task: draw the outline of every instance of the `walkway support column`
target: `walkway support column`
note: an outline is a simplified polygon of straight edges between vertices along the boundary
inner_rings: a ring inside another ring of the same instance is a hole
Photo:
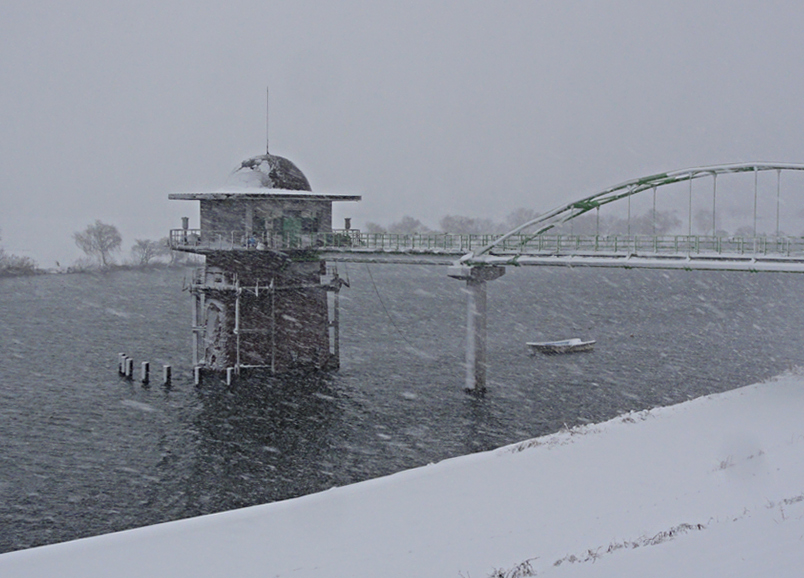
[[[466,281],[467,293],[467,306],[466,375],[465,386],[468,391],[474,393],[481,393],[485,391],[487,366],[487,326],[486,283],[499,278],[505,273],[505,268],[501,266],[453,266],[449,268],[448,275],[453,278]]]

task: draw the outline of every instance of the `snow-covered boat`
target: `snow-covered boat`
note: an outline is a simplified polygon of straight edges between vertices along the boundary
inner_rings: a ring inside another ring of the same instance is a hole
[[[546,354],[569,353],[587,351],[593,350],[596,340],[583,341],[579,337],[565,340],[548,342],[529,342],[525,344],[530,347],[532,353],[539,352]]]

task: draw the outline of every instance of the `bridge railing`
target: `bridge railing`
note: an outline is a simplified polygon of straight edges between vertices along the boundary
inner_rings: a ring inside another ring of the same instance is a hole
[[[618,254],[663,254],[766,255],[770,254],[787,256],[804,254],[804,237],[752,237],[730,236],[680,235],[653,236],[649,235],[541,235],[537,237],[513,236],[496,246],[493,253],[498,254],[593,254],[597,253]]]
[[[298,233],[294,232],[276,233],[262,233],[238,231],[187,229],[175,229],[170,232],[169,240],[170,248],[175,250],[204,253],[210,251],[227,250],[267,250],[316,249],[324,247],[349,247],[360,244],[360,232],[352,230],[334,231],[326,233]]]
[[[325,250],[398,252],[402,251],[435,252],[444,252],[461,254],[486,245],[501,235],[497,234],[472,235],[466,234],[418,234],[367,233],[352,229],[318,233],[248,233],[241,231],[203,231],[199,229],[175,229],[170,232],[170,249],[194,252],[203,252],[219,250],[261,249],[276,250],[308,249]]]
[[[591,212],[594,216],[596,234],[599,234],[600,208],[619,203],[626,213],[625,221],[630,233],[632,219],[631,198],[644,194],[652,195],[652,210],[647,214],[652,216],[655,228],[657,214],[657,189],[686,182],[689,187],[675,187],[673,196],[683,199],[683,204],[687,206],[685,223],[681,220],[679,224],[683,223],[689,240],[697,236],[692,235],[694,221],[698,229],[697,214],[693,209],[693,198],[700,199],[699,190],[693,195],[693,181],[711,178],[712,187],[711,194],[706,201],[711,210],[712,235],[717,230],[718,208],[723,202],[723,191],[718,192],[718,175],[742,173],[753,176],[753,207],[742,207],[753,219],[749,222],[742,223],[742,227],[750,226],[753,232],[753,238],[762,239],[757,233],[759,198],[759,173],[771,171],[776,173],[775,202],[776,209],[775,238],[783,238],[781,221],[782,211],[781,177],[783,172],[804,172],[804,164],[753,162],[696,167],[656,174],[629,180],[586,197],[548,211],[522,224],[464,258],[466,262],[479,260],[483,255],[492,255],[498,253],[498,247],[507,243],[509,238],[515,238],[525,232],[536,241],[550,233],[557,234],[562,227]],[[765,198],[763,204],[767,205],[769,199]]]
[[[421,234],[367,233],[355,230],[340,230],[324,233],[247,234],[241,231],[202,231],[198,229],[178,229],[170,232],[171,249],[201,253],[220,250],[269,250],[280,251],[306,249],[334,252],[356,252],[446,254],[462,255],[485,246],[502,236],[498,234],[445,234],[441,233]],[[535,237],[523,234],[509,236],[494,247],[493,254],[502,255],[529,254],[549,255],[630,254],[683,255],[687,254],[804,256],[804,238],[765,236],[756,237],[689,235],[540,235]]]

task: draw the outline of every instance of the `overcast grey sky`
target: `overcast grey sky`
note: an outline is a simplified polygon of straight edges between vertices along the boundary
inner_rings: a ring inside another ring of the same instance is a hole
[[[271,152],[294,160],[317,191],[363,194],[362,204],[341,204],[336,219],[351,215],[358,228],[367,220],[388,223],[408,213],[433,226],[446,213],[499,218],[521,205],[542,211],[632,177],[691,166],[754,160],[804,162],[804,3],[791,1],[595,0],[336,2],[231,0],[219,3],[187,0],[85,1],[0,0],[0,225],[6,250],[36,258],[45,267],[68,263],[80,255],[70,236],[96,218],[119,226],[127,248],[137,238],[162,238],[187,213],[197,223],[197,203],[166,200],[169,192],[217,189],[241,160],[265,151],[265,85],[271,88]]]

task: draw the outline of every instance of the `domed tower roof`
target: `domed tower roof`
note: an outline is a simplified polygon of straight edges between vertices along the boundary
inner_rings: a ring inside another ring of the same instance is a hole
[[[241,166],[232,173],[227,181],[227,185],[252,189],[258,188],[292,190],[303,191],[311,191],[310,185],[306,177],[294,163],[283,157],[269,154],[265,154],[242,161]]]

